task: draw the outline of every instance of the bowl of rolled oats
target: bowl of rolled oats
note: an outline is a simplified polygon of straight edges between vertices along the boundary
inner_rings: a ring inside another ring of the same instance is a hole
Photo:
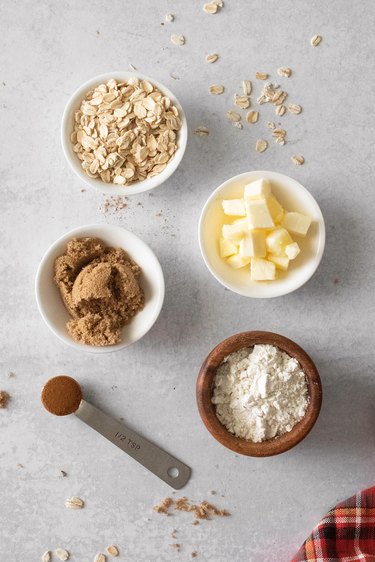
[[[62,120],[61,137],[64,154],[73,171],[87,184],[98,190],[111,195],[125,195],[137,194],[155,188],[168,179],[177,168],[183,157],[187,141],[187,127],[185,114],[177,98],[164,86],[156,81],[141,74],[125,71],[120,71],[99,75],[86,82],[76,90],[67,103]]]

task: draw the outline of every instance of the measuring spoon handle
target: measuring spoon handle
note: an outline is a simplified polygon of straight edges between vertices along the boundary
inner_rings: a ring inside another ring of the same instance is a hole
[[[74,414],[88,425],[106,438],[162,480],[175,489],[180,489],[187,483],[191,475],[191,468],[186,465],[162,449],[138,434],[124,424],[115,420],[103,412],[86,401],[82,399],[79,408]]]

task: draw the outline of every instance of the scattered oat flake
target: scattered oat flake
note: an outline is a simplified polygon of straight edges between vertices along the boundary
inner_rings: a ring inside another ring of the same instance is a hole
[[[214,84],[209,87],[209,91],[211,95],[219,95],[223,93],[224,92],[224,88],[223,86],[218,84]]]
[[[203,5],[203,10],[207,13],[211,14],[215,14],[216,13],[218,9],[218,5],[216,3],[212,2],[211,3],[207,3]]]
[[[287,77],[289,78],[292,74],[292,70],[288,67],[281,67],[277,69],[277,71],[278,75],[283,77]]]
[[[292,161],[295,165],[300,166],[304,164],[305,160],[303,156],[301,155],[293,155],[291,158]]]
[[[259,117],[259,112],[257,111],[249,111],[246,115],[246,119],[247,123],[253,124],[257,122]]]
[[[257,72],[256,73],[256,79],[261,80],[267,80],[269,76],[267,73]]]
[[[194,525],[195,526],[200,524],[199,520],[196,520],[196,519],[192,521],[192,525]]]
[[[265,151],[268,147],[268,142],[264,139],[257,139],[255,147],[257,152],[261,153]]]
[[[209,129],[205,127],[201,126],[195,129],[194,134],[201,137],[208,136],[209,134]]]
[[[241,122],[235,122],[234,121],[233,126],[241,130],[243,129],[243,126]]]
[[[59,560],[66,562],[65,561],[69,559],[69,552],[64,549],[58,548],[55,552],[56,556],[60,559]]]
[[[171,42],[176,45],[181,46],[185,44],[185,37],[182,35],[172,34],[170,38]]]
[[[165,19],[168,23],[169,21],[169,23],[174,21],[174,15],[172,14],[166,14]]]
[[[213,0],[212,4],[213,3],[215,4],[219,7],[221,8],[225,5],[224,4],[223,0]]]
[[[72,509],[82,509],[84,506],[84,502],[81,498],[74,496],[72,496],[72,497],[65,500],[65,507]]]
[[[268,128],[273,130],[276,129],[276,124],[273,122],[267,122],[267,126]]]
[[[289,104],[288,107],[288,111],[293,114],[300,114],[302,110],[302,108],[300,105],[296,104]]]
[[[119,555],[119,551],[117,547],[113,545],[111,545],[107,547],[106,550],[109,555],[113,557],[117,557]]]
[[[41,561],[43,562],[51,562],[51,555],[50,551],[45,551],[41,558]]]
[[[285,136],[287,131],[279,127],[271,127],[273,130],[272,136],[276,137],[279,136]],[[273,124],[274,126],[274,123]]]
[[[286,92],[282,90],[277,90],[272,97],[272,99],[271,100],[274,105],[282,105],[288,95],[287,92]]]
[[[228,119],[229,120],[234,123],[237,122],[239,122],[241,119],[241,115],[238,113],[234,111],[228,111],[226,115]]]
[[[242,82],[242,86],[243,92],[245,96],[250,96],[250,95],[252,91],[252,82],[249,80],[243,80]]]
[[[94,562],[106,562],[106,557],[103,553],[100,553],[96,554],[95,559],[94,557]]]
[[[313,47],[314,47],[318,46],[321,42],[322,41],[322,37],[319,35],[315,35],[311,38],[310,42]]]
[[[250,101],[249,96],[245,95],[240,96],[242,95],[235,94],[234,97],[234,104],[242,109],[245,109],[249,107],[250,105]]]
[[[219,57],[219,55],[215,53],[211,53],[213,54],[208,54],[206,57],[206,62],[211,64],[217,61]]]
[[[10,396],[6,391],[0,390],[0,409],[5,409],[7,406]]]
[[[285,114],[286,110],[286,106],[284,105],[277,105],[275,109],[275,114],[279,116],[283,116]]]

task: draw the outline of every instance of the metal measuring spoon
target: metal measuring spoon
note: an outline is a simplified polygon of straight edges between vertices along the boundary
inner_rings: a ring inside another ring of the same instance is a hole
[[[124,424],[117,421],[83,399],[81,387],[77,381],[69,376],[61,375],[50,379],[42,388],[41,399],[44,406],[50,413],[60,416],[74,414],[79,418],[161,479],[175,489],[180,489],[188,482],[192,469],[162,449],[138,434]]]

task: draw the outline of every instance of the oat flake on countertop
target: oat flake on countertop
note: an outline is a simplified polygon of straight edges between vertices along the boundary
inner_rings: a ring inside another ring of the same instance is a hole
[[[216,413],[219,420],[230,432],[239,437],[257,443],[289,432],[304,417],[309,401],[308,388],[305,374],[297,360],[275,346],[269,345],[256,345],[252,348],[244,348],[226,357],[218,369],[214,382],[214,388],[212,402],[216,407]]]
[[[209,134],[209,130],[208,128],[203,126],[199,126],[194,130],[194,134],[201,137],[208,136]]]
[[[257,152],[261,153],[265,151],[268,147],[268,142],[264,139],[257,139],[255,147]]]
[[[311,38],[310,42],[313,47],[314,47],[318,46],[321,42],[322,41],[322,37],[319,35],[315,35]]]
[[[113,557],[117,557],[119,555],[119,551],[117,547],[113,545],[109,545],[106,549],[107,553],[111,556]]]
[[[58,548],[55,552],[56,555],[59,559],[60,560],[64,562],[68,560],[70,555],[69,556],[69,552],[64,549]]]
[[[304,164],[305,160],[303,156],[301,155],[293,155],[291,158],[292,161],[295,165],[300,166]]]

